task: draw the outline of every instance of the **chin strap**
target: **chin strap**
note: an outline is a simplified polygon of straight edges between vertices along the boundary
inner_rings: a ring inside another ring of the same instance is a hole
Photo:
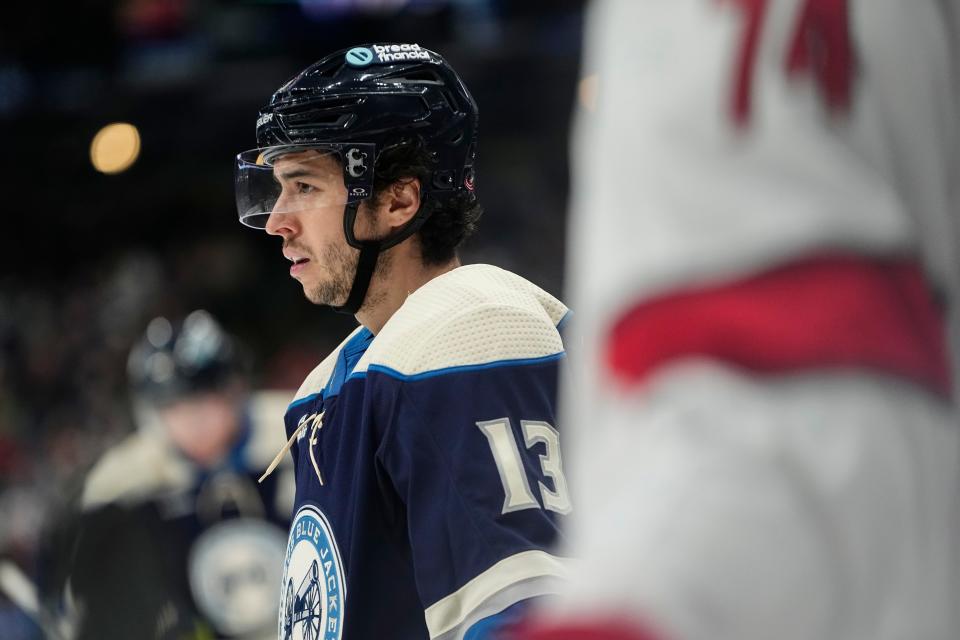
[[[366,241],[358,241],[354,234],[354,226],[360,201],[347,202],[343,215],[344,233],[348,243],[352,247],[361,249],[350,292],[345,303],[340,306],[330,306],[337,312],[351,315],[355,315],[362,305],[366,296],[377,262],[380,251],[384,248],[380,240]]]
[[[342,306],[331,306],[335,311],[346,314],[355,315],[364,302],[380,253],[400,243],[418,230],[427,219],[425,206],[404,226],[391,235],[381,239],[364,241],[358,240],[353,233],[359,204],[358,200],[347,204],[344,210],[344,233],[349,245],[360,250],[357,267],[347,300]]]
[[[346,302],[342,305],[332,307],[335,311],[346,314],[355,315],[362,305],[365,299],[377,262],[381,249],[381,243],[377,241],[362,242],[358,262],[351,289]]]

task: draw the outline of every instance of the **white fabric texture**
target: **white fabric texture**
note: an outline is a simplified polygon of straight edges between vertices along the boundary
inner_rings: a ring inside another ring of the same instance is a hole
[[[573,515],[567,552],[582,560],[557,615],[623,611],[642,614],[670,640],[840,640],[948,639],[960,637],[960,490],[960,442],[955,411],[918,388],[899,381],[853,373],[794,376],[772,381],[751,378],[716,364],[687,363],[662,372],[642,392],[619,398],[610,393],[595,409],[588,440],[581,433],[570,473],[578,510]]]
[[[467,265],[438,276],[414,292],[384,326],[357,365],[355,372],[362,372],[372,365],[384,366],[405,375],[413,375],[451,367],[476,365],[505,360],[535,358],[560,354],[564,348],[556,327],[568,309],[561,302],[535,285],[517,275],[490,265]]]
[[[693,0],[599,2],[590,25],[586,70],[598,70],[600,86],[596,112],[580,111],[574,157],[576,231],[585,246],[576,252],[595,260],[591,269],[581,260],[571,275],[601,289],[601,297],[624,297],[623,280],[635,277],[634,294],[647,294],[695,279],[740,273],[774,260],[827,246],[871,251],[922,251],[940,285],[960,277],[956,248],[960,233],[957,215],[960,131],[955,43],[936,0],[875,0],[852,2],[852,26],[863,72],[855,84],[854,113],[830,121],[808,75],[792,81],[783,70],[800,0],[770,0],[753,77],[752,115],[748,130],[731,128],[728,109],[744,22],[734,4]],[[610,275],[606,282],[585,276]]]
[[[820,251],[846,251],[877,255],[919,255],[935,287],[948,300],[960,299],[960,38],[957,0],[851,0],[852,33],[860,72],[853,86],[853,111],[845,117],[828,114],[810,73],[790,79],[784,67],[802,0],[768,0],[752,77],[751,118],[746,129],[732,127],[730,105],[745,23],[739,3],[696,0],[621,0],[596,2],[587,27],[584,72],[599,75],[596,110],[580,109],[574,131],[569,273],[570,299],[584,331],[600,330],[626,306],[678,287],[723,281]],[[960,342],[960,313],[954,304],[951,331]]]
[[[569,280],[577,320],[567,341],[570,357],[561,405],[574,503],[567,555],[581,557],[582,565],[554,615],[559,620],[610,613],[641,614],[663,630],[666,640],[944,640],[960,638],[960,422],[956,406],[907,382],[853,371],[758,378],[721,365],[687,362],[667,366],[638,386],[619,391],[604,368],[602,347],[611,323],[629,307],[677,289],[737,279],[801,257],[832,251],[882,257],[916,257],[952,313],[949,331],[960,339],[960,40],[960,9],[956,0],[850,0],[851,23],[860,71],[854,85],[853,112],[840,118],[827,113],[809,73],[790,80],[783,69],[802,0],[768,0],[754,72],[749,126],[738,131],[731,123],[730,104],[744,26],[741,3],[694,0],[615,0],[594,2],[587,29],[585,72],[599,74],[597,110],[580,112],[575,133]]]

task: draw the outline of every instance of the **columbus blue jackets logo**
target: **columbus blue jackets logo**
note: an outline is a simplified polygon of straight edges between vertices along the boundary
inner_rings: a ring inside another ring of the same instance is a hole
[[[250,637],[255,635],[259,636],[271,629],[278,599],[275,589],[280,576],[285,544],[283,529],[263,520],[247,518],[235,518],[221,522],[206,530],[198,537],[191,548],[188,565],[190,585],[199,609],[223,635]]]
[[[278,626],[278,639],[283,640],[340,640],[342,633],[345,594],[342,561],[331,528],[324,515],[313,506],[305,505],[297,513],[292,523],[285,558]]]

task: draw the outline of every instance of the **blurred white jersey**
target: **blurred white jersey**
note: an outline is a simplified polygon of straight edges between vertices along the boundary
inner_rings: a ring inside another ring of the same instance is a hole
[[[575,134],[570,274],[574,310],[565,398],[574,504],[569,553],[584,562],[564,600],[535,638],[648,637],[605,621],[627,617],[665,640],[872,640],[960,638],[960,427],[952,395],[957,359],[950,362],[944,335],[959,337],[960,257],[960,3],[952,0],[614,0],[594,3],[587,29],[585,71],[598,74],[596,105],[580,113]]]
[[[582,308],[614,309],[680,286],[731,278],[831,247],[872,254],[919,255],[938,290],[956,289],[960,278],[960,216],[960,4],[955,0],[862,0],[848,3],[855,75],[851,80],[849,109],[828,106],[814,64],[793,63],[797,37],[812,49],[828,45],[830,24],[818,32],[815,18],[804,19],[809,7],[847,5],[843,0],[649,0],[597,2],[588,27],[584,69],[597,73],[599,90],[595,111],[581,111],[575,139],[571,279]]]

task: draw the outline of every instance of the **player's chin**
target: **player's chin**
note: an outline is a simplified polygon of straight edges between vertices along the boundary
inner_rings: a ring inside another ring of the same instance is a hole
[[[314,305],[327,305],[329,303],[317,288],[312,288],[305,284],[304,283],[303,289],[305,298]]]
[[[305,296],[308,301],[316,305],[323,305],[335,307],[341,306],[345,304],[349,295],[349,291],[345,290],[341,287],[332,287],[324,283],[316,284],[312,287],[304,283],[303,287]]]

